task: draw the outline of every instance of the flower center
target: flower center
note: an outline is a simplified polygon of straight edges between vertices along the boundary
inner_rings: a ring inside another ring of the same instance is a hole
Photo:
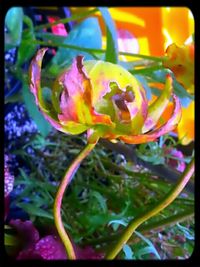
[[[126,104],[125,101],[128,102],[133,102],[134,98],[135,98],[133,92],[129,91],[130,92],[122,92],[121,94],[117,94],[112,97],[113,100],[117,106],[121,111],[127,111],[128,113],[128,109]]]

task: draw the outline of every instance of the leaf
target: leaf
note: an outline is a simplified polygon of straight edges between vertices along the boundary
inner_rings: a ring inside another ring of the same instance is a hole
[[[116,64],[118,63],[118,49],[117,34],[115,25],[109,12],[107,8],[103,7],[98,7],[99,11],[100,11],[103,18],[104,22],[106,26],[106,33],[107,37],[106,50],[105,61],[107,61]]]
[[[95,215],[91,214],[86,214],[88,215],[83,214],[80,219],[79,219],[82,225],[86,225],[85,226],[87,230],[87,233],[84,234],[91,234],[98,229],[105,226],[111,218],[112,217],[108,214],[99,214]]]
[[[24,16],[23,19],[25,23],[28,27],[28,30],[23,32],[22,34],[22,38],[21,43],[18,50],[16,66],[20,66],[24,63],[30,60],[33,55],[34,55],[36,51],[37,45],[32,42],[33,41],[35,40],[34,29],[32,20],[27,16]]]
[[[140,257],[145,254],[152,253],[159,259],[161,259],[160,256],[157,251],[152,242],[140,233],[136,231],[134,233],[138,236],[146,243],[150,246],[146,247],[145,248],[138,251],[139,257]]]
[[[19,170],[21,176],[25,181],[29,181],[29,179],[27,175],[23,169],[21,168],[17,169]]]
[[[93,191],[91,194],[91,196],[95,197],[100,205],[100,207],[101,207],[103,212],[106,213],[107,211],[106,199],[98,192],[97,191]]]
[[[184,249],[186,249],[190,255],[193,253],[194,249],[194,243],[190,244],[192,243],[185,243],[184,245]]]
[[[127,226],[127,224],[124,220],[120,219],[122,220],[113,220],[108,223],[108,226],[114,223],[117,224],[125,226]]]
[[[6,50],[10,49],[19,45],[21,41],[22,32],[23,24],[23,8],[19,7],[11,7],[6,14],[5,19],[5,25],[8,29],[8,33],[5,34],[5,50]]]
[[[18,103],[23,101],[22,94],[21,96],[21,91],[17,91],[19,92],[15,92],[15,93],[8,96],[5,95],[4,98],[5,104],[12,103],[14,103],[18,102]]]
[[[147,247],[140,249],[137,251],[137,256],[139,259],[143,259],[142,256],[144,255],[153,253],[152,248],[148,246]]]
[[[54,42],[57,43],[64,43],[64,42],[66,38],[65,36],[62,36],[47,32],[46,33],[44,32],[36,32],[35,35],[38,38],[40,38],[47,42],[48,41],[50,41],[54,43]]]
[[[186,238],[190,240],[194,240],[194,233],[187,228],[183,226],[178,223],[176,224],[178,227],[183,233]]]
[[[14,235],[10,235],[5,233],[4,236],[4,245],[7,246],[17,246],[19,242],[18,237],[17,239]]]
[[[64,44],[73,45],[79,46],[85,48],[93,48],[100,49],[102,45],[101,29],[100,29],[97,18],[91,17],[86,19],[76,26],[70,31],[68,35],[63,41]],[[80,51],[74,50],[70,48],[62,48],[62,47],[57,50],[56,54],[52,59],[48,68],[49,72],[55,75],[62,69],[67,66],[71,64],[73,59],[77,56],[79,55],[83,55],[85,60],[95,59],[89,53]]]
[[[46,218],[53,219],[53,216],[51,212],[48,212],[40,208],[36,207],[34,207],[36,206],[28,203],[18,203],[18,206],[24,210],[29,214],[34,215],[40,217],[44,217]]]
[[[125,259],[135,259],[135,257],[131,248],[129,245],[125,244],[123,247],[123,251],[125,255]]]
[[[45,119],[41,113],[38,109],[35,103],[34,98],[34,97],[29,90],[28,86],[24,84],[22,88],[22,93],[24,102],[29,114],[37,125],[38,129],[43,136],[46,137],[49,133],[52,128],[51,126]]]
[[[30,141],[26,143],[23,147],[24,148],[25,148],[30,145],[34,148],[37,149],[41,149],[48,146],[57,146],[57,144],[49,141],[43,136],[39,134],[36,135],[32,137],[34,138],[30,138]]]
[[[124,220],[120,219],[122,220],[113,220],[108,223],[108,226],[112,224],[114,224],[112,226],[114,231],[116,231],[120,225],[127,226],[127,224]]]

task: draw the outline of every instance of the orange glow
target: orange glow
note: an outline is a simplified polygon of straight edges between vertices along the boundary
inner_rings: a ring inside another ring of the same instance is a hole
[[[109,9],[111,15],[114,20],[117,31],[122,29],[130,32],[137,40],[139,46],[138,53],[146,55],[164,57],[167,46],[175,42],[179,46],[186,44],[191,43],[191,35],[194,34],[194,18],[192,13],[189,8],[185,7],[115,7]],[[192,102],[188,108],[183,108],[183,112],[181,122],[177,128],[177,132],[180,139],[185,136],[181,144],[187,144],[193,140],[194,140],[194,102]],[[98,18],[102,31],[104,43],[104,49],[105,47],[105,38],[106,34],[104,22],[99,12],[92,15]],[[165,119],[169,118],[172,111],[172,104],[169,105],[163,116]],[[72,12],[83,12],[82,8],[74,8]],[[162,89],[162,85],[156,84],[156,88]],[[128,57],[120,57],[121,60],[128,60]],[[194,88],[191,88],[189,92],[193,92]],[[157,98],[152,95],[153,98],[151,102]]]
[[[117,29],[123,29],[128,31],[137,38],[139,43],[140,47],[139,53],[143,54],[147,54],[155,56],[163,56],[166,48],[170,40],[178,44],[178,45],[182,45],[190,35],[194,33],[194,19],[192,14],[190,10],[186,7],[117,7],[113,8],[109,8],[110,13],[115,23]],[[102,18],[99,11],[97,13],[90,15],[97,17],[99,21],[102,31],[102,33],[105,37],[105,26]],[[82,12],[85,10],[92,9],[92,7],[87,8],[77,7],[72,7],[72,14]]]

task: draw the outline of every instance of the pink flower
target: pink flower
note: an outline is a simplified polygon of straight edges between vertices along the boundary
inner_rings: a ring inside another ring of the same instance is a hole
[[[184,159],[184,156],[182,152],[174,148],[165,148],[165,152],[166,156],[168,154],[172,156],[172,157],[176,157],[178,159],[170,158],[166,158],[166,163],[173,168],[174,168],[179,171],[182,172],[184,171],[186,166],[184,161],[181,159]]]
[[[50,122],[52,126],[58,130],[68,134],[80,134],[87,131],[88,143],[95,143],[100,138],[105,138],[115,142],[119,140],[129,144],[138,144],[153,141],[163,135],[175,129],[181,118],[181,107],[179,99],[173,92],[173,80],[170,74],[166,75],[166,80],[165,87],[160,96],[153,103],[149,105],[143,86],[136,77],[131,74],[125,69],[119,65],[113,64],[109,62],[90,60],[84,61],[82,56],[77,56],[73,61],[71,66],[61,72],[55,80],[52,86],[51,102],[46,100],[42,92],[41,79],[41,74],[42,60],[48,48],[41,48],[31,62],[29,71],[30,89],[35,97],[35,101],[45,118]],[[158,127],[158,122],[162,119],[162,115],[169,103],[172,96],[174,108],[169,120],[164,122]]]
[[[22,250],[18,253],[17,260],[26,259],[34,259],[55,260],[60,260],[67,259],[66,250],[59,237],[55,234],[47,235],[41,238],[40,238],[38,230],[34,226],[31,221],[26,221],[24,222],[18,219],[16,220],[11,220],[10,225],[15,228],[18,234],[19,238],[23,240]],[[103,255],[102,253],[98,253],[91,247],[80,248],[73,243],[74,249],[78,260],[79,259],[102,259]]]

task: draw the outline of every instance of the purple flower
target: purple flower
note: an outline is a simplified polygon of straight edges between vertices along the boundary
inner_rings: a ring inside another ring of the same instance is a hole
[[[14,176],[10,173],[8,165],[9,157],[6,153],[4,156],[4,197],[7,197],[13,189],[14,180]]]
[[[16,220],[11,220],[10,225],[16,229],[19,239],[23,239],[23,243],[22,248],[17,257],[18,260],[25,259],[33,259],[56,260],[60,260],[67,259],[67,256],[65,248],[60,239],[56,234],[47,235],[41,238],[40,238],[38,230],[34,226],[31,221],[26,221],[24,222],[18,219]],[[81,248],[76,246],[72,241],[77,258],[78,259],[103,259],[103,253],[98,253],[90,247]]]
[[[9,157],[6,153],[4,156],[4,220],[6,219],[9,209],[9,195],[10,193],[13,189],[14,181],[14,177],[10,172],[8,164],[9,158]]]

